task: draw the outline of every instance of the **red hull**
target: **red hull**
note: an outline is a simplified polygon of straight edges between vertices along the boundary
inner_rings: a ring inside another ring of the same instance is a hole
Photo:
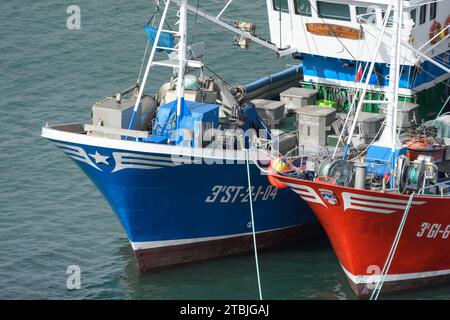
[[[318,218],[326,232],[355,293],[360,297],[366,297],[371,293],[387,258],[409,199],[409,196],[348,188],[318,182],[314,182],[281,176],[275,177],[287,185],[307,202]],[[393,293],[449,282],[450,278],[450,198],[444,198],[424,196],[415,196],[394,257],[383,287],[382,293]]]
[[[148,249],[134,251],[135,256],[138,268],[140,272],[147,272],[165,267],[190,263],[222,257],[246,253],[253,251],[253,242],[252,235],[245,235],[225,239],[206,241],[188,244],[177,245]],[[287,245],[313,236],[320,227],[317,223],[309,223],[309,224],[278,230],[260,233],[256,235],[258,249],[269,249]]]

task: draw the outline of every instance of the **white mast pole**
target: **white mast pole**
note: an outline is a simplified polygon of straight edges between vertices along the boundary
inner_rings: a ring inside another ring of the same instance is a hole
[[[152,63],[154,58],[159,41],[163,26],[166,17],[170,2],[170,0],[167,0],[161,19],[161,21],[157,31],[148,62],[145,71],[136,101],[134,106],[132,118],[130,122],[129,129],[131,129],[133,125],[134,118],[137,111],[143,95],[144,90]]]
[[[400,72],[400,66],[401,42],[403,18],[403,0],[394,0],[392,34],[390,48],[389,84],[385,94],[388,102],[388,106],[386,112],[386,125],[379,140],[372,145],[391,149],[390,163],[391,173],[390,185],[394,188],[394,180],[392,175],[396,166],[396,153],[399,146],[397,135],[397,117],[398,101]]]
[[[393,133],[393,142],[392,146],[393,156],[393,164],[392,168],[395,169],[396,164],[395,157],[395,153],[397,145],[397,119],[398,115],[397,113],[398,109],[399,95],[399,84],[401,75],[400,72],[401,64],[400,60],[401,52],[401,43],[403,20],[403,0],[399,0],[398,9],[397,29],[393,31],[397,31],[396,56],[396,78],[394,84],[395,84],[394,91],[393,119],[393,123],[392,127]]]
[[[403,0],[396,0],[394,4],[393,15],[392,35],[391,40],[390,60],[389,81],[389,85],[386,92],[386,97],[388,101],[388,105],[386,113],[386,125],[381,136],[379,141],[376,144],[380,146],[390,147],[392,152],[391,157],[391,168],[394,169],[396,160],[395,154],[398,146],[397,137],[397,111],[399,87],[399,83],[401,43],[401,38],[403,10]],[[391,178],[391,187],[393,182]]]
[[[184,76],[186,65],[186,42],[187,20],[187,0],[182,0],[180,5],[179,16],[180,16],[179,23],[179,32],[180,38],[178,50],[178,57],[179,61],[177,81],[177,129],[179,129],[179,122],[181,118],[182,114],[182,110],[184,103]]]
[[[393,11],[393,16],[392,34],[390,46],[390,60],[388,80],[389,82],[388,86],[386,90],[386,98],[388,102],[386,113],[386,124],[380,139],[381,145],[392,148],[392,152],[395,152],[393,121],[394,116],[393,112],[395,103],[397,75],[397,55],[398,47],[397,49],[398,37],[398,12],[399,8],[398,4],[399,0],[395,0]]]

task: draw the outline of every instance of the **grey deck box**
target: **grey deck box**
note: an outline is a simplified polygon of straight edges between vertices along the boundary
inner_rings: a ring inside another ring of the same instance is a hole
[[[281,121],[284,116],[284,107],[285,109],[284,103],[278,101],[262,99],[255,99],[251,101],[255,106],[257,111],[260,116],[270,128],[275,128],[279,125]]]
[[[354,145],[357,149],[365,148],[368,144],[372,142],[379,132],[385,118],[385,114],[381,114],[366,112],[361,112],[358,118],[354,136],[352,137],[352,141]],[[349,119],[349,123],[347,127],[348,131],[351,126],[353,122],[353,115]]]
[[[289,152],[291,152],[290,155],[293,156],[298,154],[297,150],[293,150],[297,147],[297,134],[295,133],[286,133],[280,130],[276,129],[272,130],[273,144],[273,148],[281,154],[284,155],[288,153]]]
[[[122,99],[120,103],[116,102],[116,97],[108,97],[102,101],[94,104],[92,108],[92,125],[98,125],[110,128],[121,129],[128,129],[131,119],[134,107],[135,99]],[[137,130],[141,130],[141,105],[140,105],[136,114],[132,129]],[[109,134],[103,135],[108,138],[120,139],[121,135]]]
[[[285,104],[285,114],[294,113],[298,110],[298,108],[304,107],[309,105],[313,105],[316,103],[317,95],[318,91],[313,89],[294,87],[292,87],[280,93],[280,101]]]
[[[332,108],[321,107],[317,106],[306,106],[297,110],[296,114],[298,125],[298,138],[299,144],[304,144],[320,146],[325,146],[327,142],[327,137],[331,130],[331,125],[336,119],[336,110]]]
[[[402,101],[398,101],[397,118],[397,126],[400,128],[409,128],[415,121],[419,124],[419,105],[415,103],[408,102]],[[382,105],[380,108],[382,113],[384,114],[386,113],[387,105]]]
[[[408,102],[399,101],[398,105],[397,116],[397,126],[401,128],[407,128],[411,127],[412,124],[415,120],[418,124],[419,122],[419,104]]]

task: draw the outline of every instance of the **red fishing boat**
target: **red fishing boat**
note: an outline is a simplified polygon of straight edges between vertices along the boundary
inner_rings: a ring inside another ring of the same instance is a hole
[[[272,176],[290,188],[308,203],[327,233],[335,252],[352,288],[359,297],[369,296],[383,276],[381,272],[386,263],[387,259],[411,196],[390,192],[363,190],[335,185],[334,182],[309,181],[282,175]],[[391,293],[443,283],[450,281],[450,196],[430,195],[413,196],[404,228],[389,270],[384,278],[383,293]]]
[[[329,238],[347,278],[358,297],[378,298],[381,290],[385,293],[396,293],[401,291],[450,282],[450,181],[448,173],[439,173],[436,163],[443,159],[444,148],[439,147],[438,153],[428,145],[418,148],[413,144],[399,138],[402,134],[397,126],[397,119],[400,71],[400,22],[403,18],[403,1],[397,0],[387,8],[387,18],[393,10],[393,20],[391,36],[392,43],[389,86],[385,93],[386,119],[379,138],[370,143],[367,149],[361,152],[352,147],[352,140],[358,121],[345,121],[351,126],[344,149],[339,152],[340,137],[333,155],[303,153],[295,157],[277,157],[272,161],[269,181],[276,187],[289,187],[307,203],[318,218]],[[376,61],[372,61],[367,71],[361,96],[365,97]],[[363,97],[358,102],[355,110],[349,112],[348,118],[358,119],[364,102]],[[378,42],[383,36],[387,21],[385,17]]]

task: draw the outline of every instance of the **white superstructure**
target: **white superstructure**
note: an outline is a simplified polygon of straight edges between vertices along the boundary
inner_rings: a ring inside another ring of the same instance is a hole
[[[354,1],[349,0],[345,1],[331,0],[324,1],[314,0],[267,0],[267,4],[270,29],[271,41],[281,48],[288,46],[295,48],[302,53],[344,59],[349,59],[363,61],[370,61],[375,48],[376,38],[381,28],[385,10],[391,0],[368,1],[364,0]],[[412,45],[416,49],[423,48],[427,52],[427,46],[430,50],[428,56],[436,56],[448,50],[448,29],[444,30],[450,19],[450,1],[411,0],[405,1],[402,31],[402,42]],[[361,30],[362,34],[360,39],[352,39],[336,36],[325,36],[314,34],[307,30],[307,23],[325,24],[343,26]],[[401,47],[402,65],[414,65],[425,59],[411,50]],[[383,63],[389,63],[390,56],[389,51],[390,43],[389,39],[385,37],[383,47],[377,55],[376,62]],[[437,36],[437,45],[430,43],[430,31],[435,21],[441,24],[442,35]],[[390,34],[389,26],[386,34]]]

